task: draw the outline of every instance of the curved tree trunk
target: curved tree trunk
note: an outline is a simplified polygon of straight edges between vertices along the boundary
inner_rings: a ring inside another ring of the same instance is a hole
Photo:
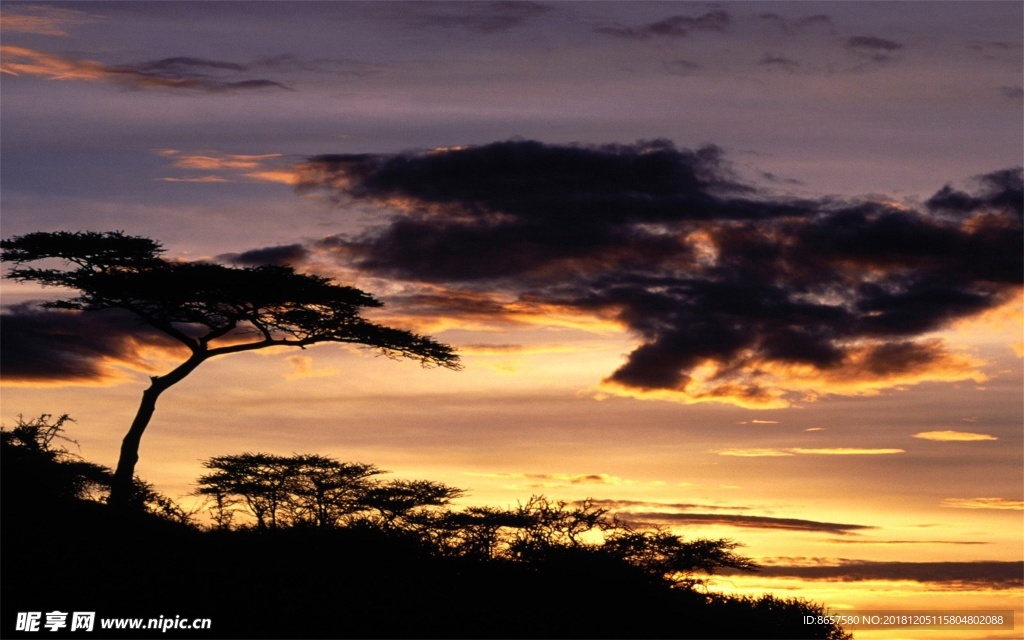
[[[130,505],[134,487],[134,470],[139,457],[138,454],[141,438],[153,415],[159,395],[167,388],[163,385],[158,385],[158,379],[154,379],[153,385],[144,391],[139,408],[128,432],[122,442],[117,466],[113,476],[108,504],[112,507],[121,510],[126,510]]]
[[[112,480],[108,503],[111,507],[120,511],[127,511],[132,505],[132,498],[134,491],[135,466],[139,458],[139,449],[142,436],[155,411],[157,400],[162,393],[185,377],[206,359],[203,352],[195,352],[191,357],[165,376],[153,376],[151,386],[143,392],[141,403],[128,432],[122,442],[118,462]]]

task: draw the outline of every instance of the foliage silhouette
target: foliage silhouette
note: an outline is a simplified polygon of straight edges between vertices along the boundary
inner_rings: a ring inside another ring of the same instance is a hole
[[[225,511],[235,505],[259,530],[313,526],[322,528],[360,526],[409,534],[440,556],[534,563],[575,556],[599,556],[637,568],[656,582],[689,589],[707,582],[696,574],[710,575],[722,567],[756,571],[756,564],[733,552],[738,544],[729,540],[684,540],[664,530],[638,530],[609,516],[608,510],[597,506],[591,498],[572,504],[536,495],[514,508],[472,507],[459,511],[450,509],[451,501],[466,492],[441,483],[425,480],[380,481],[375,477],[385,472],[370,464],[342,462],[327,456],[300,454],[285,456],[262,453],[247,453],[210,458],[203,465],[213,472],[200,476],[196,494],[215,497],[213,518],[219,528],[229,528],[235,517]]]
[[[152,376],[135,417],[123,441],[110,492],[109,504],[122,509],[128,506],[140,440],[151,419],[159,396],[211,357],[280,346],[304,347],[325,342],[350,343],[371,347],[388,356],[414,358],[426,366],[460,367],[454,349],[424,336],[370,322],[360,315],[363,309],[380,307],[382,303],[360,289],[338,285],[323,277],[298,273],[288,266],[267,266],[236,268],[211,263],[170,261],[161,257],[162,246],[152,239],[115,232],[37,232],[0,241],[0,258],[15,265],[7,275],[14,280],[77,290],[78,297],[45,304],[52,308],[85,311],[122,309],[189,348],[190,356],[163,376]],[[63,268],[29,267],[23,265],[50,259],[62,260]]]
[[[454,499],[463,495],[465,491],[441,483],[427,480],[396,480],[371,487],[364,499],[366,505],[377,512],[376,522],[383,528],[387,529],[405,525],[414,527],[424,521],[424,508],[441,507],[448,505]]]
[[[98,616],[152,618],[170,613],[213,619],[208,635],[192,630],[148,631],[148,637],[215,638],[463,637],[808,638],[847,640],[851,637],[836,626],[804,624],[804,616],[824,613],[822,607],[797,599],[735,597],[704,592],[696,582],[676,580],[671,573],[684,566],[697,573],[747,563],[720,541],[682,541],[665,532],[632,530],[589,502],[570,504],[536,496],[515,508],[474,507],[456,511],[448,504],[422,504],[387,523],[360,497],[383,485],[373,464],[341,463],[326,456],[247,454],[210,459],[207,468],[225,490],[265,492],[265,483],[221,483],[225,460],[292,470],[291,479],[279,488],[277,526],[251,527],[240,524],[203,529],[157,506],[129,518],[98,506],[96,492],[75,490],[77,480],[64,483],[72,490],[38,491],[19,474],[26,466],[7,463],[30,451],[37,466],[33,478],[66,476],[65,464],[82,461],[59,447],[67,418],[41,417],[2,432],[3,516],[7,524],[0,560],[6,570],[0,575],[5,611],[98,611]],[[297,481],[327,478],[336,469],[350,485],[334,496],[348,512],[329,524],[313,515],[310,489]],[[145,638],[147,631],[103,631],[110,637]],[[444,485],[403,481],[402,487]],[[46,633],[55,637],[75,637],[75,633]],[[28,492],[30,500],[7,499]]]
[[[29,507],[35,504],[53,502],[65,504],[75,501],[84,501],[96,504],[108,501],[113,474],[109,468],[84,460],[61,443],[79,444],[65,434],[65,424],[76,422],[66,414],[53,418],[52,414],[42,414],[37,418],[26,420],[19,415],[13,428],[0,427],[0,449],[3,461],[0,471],[2,475],[2,502],[6,505]],[[128,503],[132,511],[154,515],[170,521],[191,525],[196,512],[186,510],[169,498],[156,491],[150,484],[135,477],[129,492]]]
[[[203,464],[213,472],[199,477],[197,494],[214,498],[214,520],[223,528],[235,519],[227,512],[232,506],[243,505],[243,511],[255,518],[257,529],[276,528],[279,524],[336,527],[344,518],[367,509],[367,495],[372,487],[369,478],[383,472],[373,465],[340,462],[332,458],[316,455],[283,456],[261,453],[246,453],[211,458]]]
[[[66,413],[55,418],[50,414],[44,414],[27,421],[20,414],[13,429],[0,428],[0,446],[3,452],[3,500],[64,501],[75,499],[95,499],[109,489],[110,471],[106,467],[85,461],[69,451],[62,443],[78,444],[64,434],[66,424],[74,422]]]

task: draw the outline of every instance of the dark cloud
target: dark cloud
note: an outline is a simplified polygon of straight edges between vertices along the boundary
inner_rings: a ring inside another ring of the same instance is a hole
[[[867,36],[857,36],[846,39],[845,48],[859,59],[859,63],[850,70],[855,71],[862,71],[895,62],[897,58],[897,53],[905,47],[901,43],[877,37]]]
[[[682,59],[676,59],[665,62],[664,67],[666,72],[673,75],[686,76],[692,75],[703,67],[696,63]]]
[[[787,19],[773,13],[768,13],[758,16],[763,23],[771,25],[787,33],[810,31],[822,31],[829,34],[835,33],[835,26],[830,16],[823,14],[816,14],[794,19]]]
[[[1005,85],[998,88],[1000,92],[1006,98],[1017,100],[1024,98],[1024,88],[1020,85]]]
[[[301,244],[292,244],[251,250],[240,253],[232,253],[217,255],[218,260],[244,266],[277,265],[282,266],[293,265],[301,262],[309,255],[309,251]]]
[[[197,69],[224,70],[236,72],[241,72],[246,70],[245,66],[235,63],[189,57],[172,57],[144,63],[137,66],[138,70],[149,73],[158,74],[178,75],[192,73]]]
[[[872,529],[876,527],[865,525],[834,523],[797,519],[742,515],[693,513],[649,512],[618,512],[616,516],[627,522],[663,525],[720,525],[750,528],[821,532],[843,535],[858,531]]]
[[[986,209],[992,209],[1011,217],[1016,216],[1018,220],[1024,215],[1024,184],[1021,167],[982,174],[974,178],[975,194],[954,189],[949,183],[925,202],[926,206],[931,210],[938,213],[950,213],[963,216],[969,216]]]
[[[265,79],[250,79],[238,78],[238,74],[248,71],[245,65],[229,62],[189,57],[173,57],[131,65],[107,66],[104,70],[116,82],[134,88],[159,88],[197,90],[214,93],[241,90],[266,89],[279,89],[291,91],[289,87],[277,82]]]
[[[624,500],[601,499],[597,500],[590,500],[593,504],[613,511],[620,512],[629,509],[641,508],[650,509],[669,509],[687,510],[692,509],[715,510],[746,511],[750,507],[734,506],[724,506],[693,503],[665,503],[644,501]]]
[[[857,36],[847,39],[845,46],[850,49],[890,52],[896,51],[902,49],[903,45],[894,41],[876,37],[866,36]]]
[[[358,60],[345,58],[301,58],[288,53],[259,59],[246,65],[247,70],[261,70],[265,69],[274,72],[290,73],[301,72],[312,72],[353,77],[365,77],[381,73],[382,68],[376,65]]]
[[[4,46],[4,71],[16,75],[38,76],[54,79],[67,79],[111,82],[130,89],[159,89],[200,91],[210,93],[224,93],[242,90],[260,90],[265,89],[292,90],[286,86],[268,79],[243,77],[248,67],[236,63],[192,57],[174,57],[133,64],[110,65],[94,60],[68,58],[61,55],[15,46]]]
[[[9,306],[0,316],[0,359],[4,379],[13,382],[100,382],[113,375],[108,363],[117,361],[140,365],[139,349],[147,344],[162,347],[171,347],[172,341],[142,324],[129,313],[113,310],[87,313],[44,309],[31,302]]]
[[[797,61],[777,55],[774,55],[766,53],[758,62],[759,65],[771,68],[779,68],[787,70],[795,70],[800,66]]]
[[[621,38],[642,40],[654,37],[685,37],[692,31],[726,31],[731,21],[731,17],[728,12],[721,10],[716,10],[694,17],[679,15],[671,16],[662,20],[635,27],[627,27],[619,25],[597,27],[595,31],[602,34]]]
[[[761,565],[759,575],[767,577],[788,577],[812,580],[843,581],[890,580],[905,580],[926,583],[936,583],[951,588],[973,589],[980,588],[1011,589],[1020,588],[1024,583],[1024,561],[934,562],[876,562],[857,560],[841,560],[816,566]],[[736,572],[723,570],[723,576]]]
[[[798,19],[793,23],[796,27],[801,29],[812,28],[822,28],[830,32],[836,28],[830,16],[823,14],[815,14],[808,16],[802,17]]]
[[[971,41],[966,45],[970,48],[977,51],[986,51],[990,50],[1005,51],[1013,51],[1021,48],[1021,44],[1017,43],[1002,41]]]
[[[319,156],[309,160],[302,189],[323,189],[339,200],[367,201],[394,211],[389,223],[354,238],[331,238],[332,250],[350,264],[374,274],[471,292],[470,301],[496,307],[487,292],[516,296],[520,305],[555,305],[575,312],[616,318],[643,341],[606,381],[633,390],[681,392],[691,399],[736,399],[749,404],[767,403],[788,387],[777,372],[803,366],[810,376],[852,382],[914,377],[957,366],[942,344],[924,335],[1006,302],[1021,283],[1021,168],[981,175],[966,192],[945,186],[919,210],[880,201],[830,198],[800,200],[764,193],[738,181],[718,147],[683,150],[664,140],[627,145],[562,146],[520,140],[424,153]],[[698,381],[694,371],[714,369]]]

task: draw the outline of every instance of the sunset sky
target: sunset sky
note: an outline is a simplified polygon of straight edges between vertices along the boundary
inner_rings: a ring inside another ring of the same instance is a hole
[[[459,349],[464,370],[429,369],[339,345],[232,355],[208,362],[165,395],[143,440],[138,474],[172,497],[187,496],[207,457],[248,451],[325,454],[467,489],[463,504],[512,505],[537,493],[570,501],[592,496],[625,520],[669,526],[684,537],[731,537],[767,568],[758,576],[722,576],[714,589],[804,597],[841,609],[1016,609],[1016,631],[985,631],[969,637],[1013,638],[1024,628],[1024,506],[1021,248],[1024,5],[1018,2],[603,2],[33,3],[3,2],[1,28],[2,237],[56,230],[120,230],[163,242],[168,258],[237,265],[286,264],[363,288],[386,303],[372,318],[433,336]],[[3,281],[2,420],[69,412],[84,458],[111,466],[149,376],[171,369],[183,353],[115,313],[76,315],[35,306],[62,293]],[[965,631],[858,631],[857,638],[965,638]]]

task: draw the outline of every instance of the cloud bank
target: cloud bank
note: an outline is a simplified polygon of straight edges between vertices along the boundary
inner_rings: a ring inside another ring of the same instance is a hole
[[[113,366],[120,364],[149,372],[142,351],[147,348],[172,349],[176,346],[169,338],[144,325],[128,312],[110,311],[84,313],[44,309],[31,302],[9,306],[0,316],[0,363],[5,381],[9,383],[57,383],[100,384],[119,380],[124,376]]]
[[[279,154],[250,155],[156,150],[181,170],[216,172],[195,178],[270,180],[328,194],[338,205],[368,205],[385,215],[383,223],[354,236],[344,235],[219,255],[220,260],[237,264],[301,264],[314,256],[332,258],[345,268],[403,283],[397,306],[412,318],[440,313],[468,319],[520,322],[536,318],[580,318],[579,326],[623,327],[638,344],[601,383],[613,393],[686,402],[718,401],[759,408],[782,407],[828,394],[864,394],[925,381],[985,380],[978,362],[935,336],[936,332],[1010,302],[1021,286],[1022,174],[1020,167],[979,175],[966,191],[947,184],[915,208],[875,198],[796,198],[767,192],[740,181],[719,148],[682,149],[663,139],[632,144],[555,145],[532,141],[513,141],[412,153],[324,155],[286,166]],[[872,454],[898,450],[770,450],[723,451],[723,455]],[[158,67],[236,68],[233,63],[193,59],[161,60]],[[950,434],[927,433],[925,439],[954,439]]]
[[[629,145],[553,145],[529,140],[417,153],[315,156],[296,170],[300,190],[322,190],[340,203],[369,203],[392,213],[386,224],[354,237],[332,237],[329,242],[339,259],[372,275],[447,289],[454,296],[492,296],[617,321],[640,342],[603,384],[620,393],[693,402],[715,400],[755,407],[780,407],[824,393],[858,394],[924,381],[982,380],[977,363],[930,334],[1008,302],[1021,283],[1022,178],[1020,167],[978,176],[968,191],[946,185],[917,208],[871,198],[795,198],[763,192],[738,180],[716,146],[688,150],[658,139]],[[866,38],[855,45],[886,50],[889,45]]]

